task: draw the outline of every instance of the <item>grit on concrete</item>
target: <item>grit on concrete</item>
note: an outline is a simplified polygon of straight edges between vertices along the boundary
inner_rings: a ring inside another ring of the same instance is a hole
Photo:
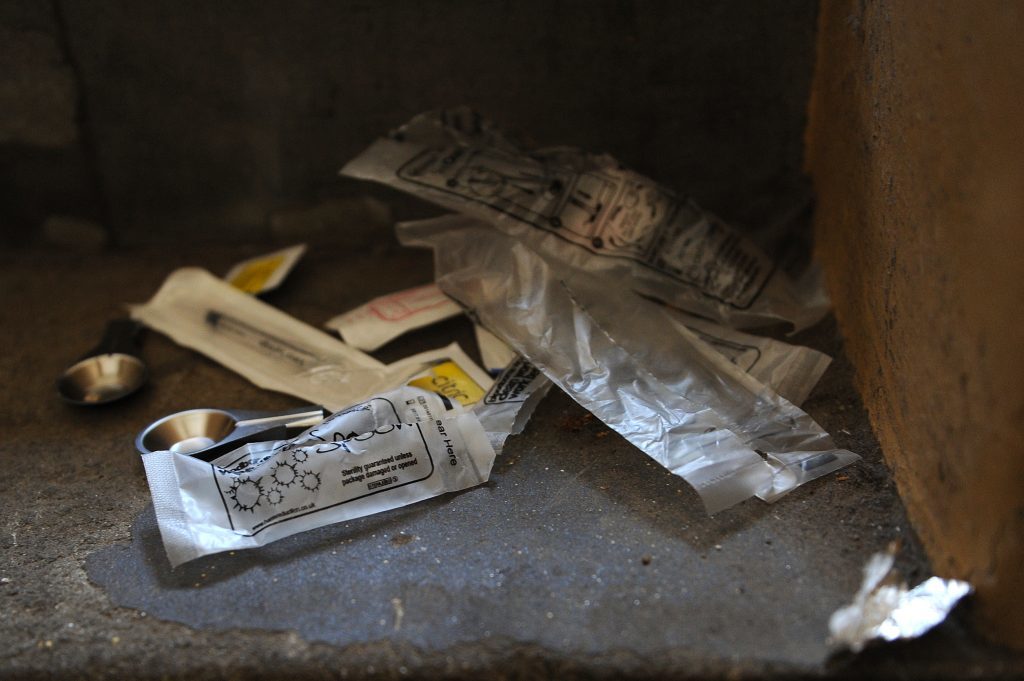
[[[53,380],[68,363],[96,343],[106,321],[121,313],[120,303],[145,301],[174,267],[197,264],[221,274],[235,261],[266,248],[213,249],[191,256],[151,250],[89,255],[25,252],[0,256],[0,366],[7,383],[0,412],[3,482],[0,671],[7,678],[67,674],[88,678],[123,676],[190,678],[291,675],[311,678],[431,676],[507,678],[677,675],[682,677],[811,676],[1012,676],[1024,670],[1021,659],[979,643],[954,617],[920,641],[829,658],[827,617],[855,592],[864,560],[894,539],[904,543],[899,565],[912,583],[927,576],[928,568],[903,512],[855,392],[833,323],[827,322],[796,339],[838,356],[805,407],[844,446],[863,454],[863,462],[810,484],[771,506],[753,500],[709,518],[692,490],[559,393],[544,400],[524,434],[511,438],[487,485],[383,514],[307,532],[254,551],[206,557],[172,571],[162,550],[133,436],[149,422],[172,411],[203,406],[267,409],[299,406],[294,398],[257,389],[244,379],[153,332],[143,342],[152,378],[142,393],[120,404],[82,410],[58,401]],[[384,247],[363,254],[311,253],[269,302],[314,325],[373,296],[431,280],[427,253]],[[390,344],[377,356],[386,361],[455,340],[475,354],[470,325],[455,319]]]

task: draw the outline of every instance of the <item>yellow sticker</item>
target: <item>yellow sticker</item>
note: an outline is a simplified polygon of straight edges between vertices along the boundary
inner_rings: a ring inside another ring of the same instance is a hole
[[[477,403],[485,394],[485,390],[460,367],[454,361],[447,361],[430,368],[426,374],[409,382],[408,385],[432,391],[459,402],[465,407]]]
[[[245,292],[253,294],[260,293],[279,267],[283,264],[285,258],[282,254],[266,258],[247,262],[231,279],[230,283],[237,288]]]

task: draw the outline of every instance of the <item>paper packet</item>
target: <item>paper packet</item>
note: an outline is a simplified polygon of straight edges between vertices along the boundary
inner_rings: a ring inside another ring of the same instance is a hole
[[[415,381],[425,386],[448,390],[464,405],[471,405],[483,397],[493,381],[455,344],[423,353],[386,365],[365,354],[257,299],[240,291],[198,267],[174,271],[149,303],[132,307],[132,317],[167,335],[181,345],[197,350],[252,381],[257,386],[290,394],[335,410],[373,394]]]
[[[291,440],[247,444],[208,463],[184,454],[161,450],[142,456],[164,547],[172,566],[212,553],[257,547],[302,531],[399,507],[424,499],[478,485],[488,479],[495,455],[476,416],[453,402],[428,391],[407,387],[375,396],[335,414]]]
[[[362,350],[373,351],[406,332],[429,325],[462,313],[462,309],[433,283],[378,297],[350,311],[332,318],[325,323],[326,327],[336,331],[347,344]]]

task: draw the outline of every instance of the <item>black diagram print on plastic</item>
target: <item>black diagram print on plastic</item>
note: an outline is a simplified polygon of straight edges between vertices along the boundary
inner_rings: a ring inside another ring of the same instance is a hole
[[[277,506],[284,500],[284,496],[282,492],[279,488],[275,487],[270,490],[266,495],[268,503],[272,506]]]
[[[409,161],[398,170],[398,176],[411,182],[486,205],[532,224],[546,227],[553,208],[562,202],[565,189],[572,181],[572,173],[558,172],[541,162],[524,156],[508,154],[495,149],[468,149],[459,145],[425,150]]]
[[[235,478],[229,489],[224,491],[232,500],[236,510],[254,512],[256,508],[265,497],[262,481],[262,476],[255,478],[239,476]]]
[[[304,448],[300,448],[292,451],[290,455],[292,466],[294,467],[308,460],[309,456],[309,452]]]
[[[299,476],[297,472],[295,464],[290,463],[283,461],[278,461],[270,471],[270,476],[276,488],[287,488],[297,483]]]
[[[320,474],[309,470],[303,470],[299,479],[300,487],[308,492],[315,492],[320,488],[321,480]]]

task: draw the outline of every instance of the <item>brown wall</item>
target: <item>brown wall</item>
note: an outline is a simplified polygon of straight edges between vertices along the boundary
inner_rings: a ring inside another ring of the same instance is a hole
[[[807,159],[820,198],[816,224],[819,253],[827,269],[829,285],[872,421],[917,529],[940,575],[965,577],[977,586],[979,625],[998,639],[1024,647],[1024,323],[1024,2],[921,3],[908,0],[824,3],[821,10],[817,68],[810,106]]]

